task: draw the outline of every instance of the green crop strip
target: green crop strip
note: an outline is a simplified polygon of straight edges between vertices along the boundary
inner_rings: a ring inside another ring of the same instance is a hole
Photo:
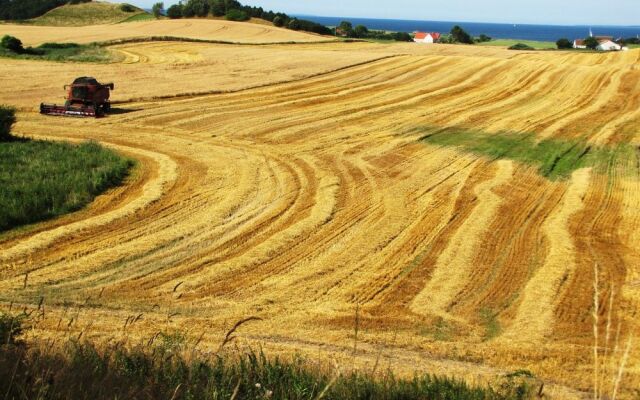
[[[536,167],[541,175],[552,180],[567,179],[575,169],[586,167],[592,167],[598,172],[606,173],[612,166],[631,161],[635,156],[634,148],[628,144],[621,144],[614,146],[594,146],[581,139],[548,139],[538,140],[535,135],[522,133],[502,132],[490,134],[485,132],[454,128],[439,130],[424,128],[419,131],[426,133],[422,138],[425,143],[445,147],[456,147],[464,151],[494,159],[509,159],[517,162]]]

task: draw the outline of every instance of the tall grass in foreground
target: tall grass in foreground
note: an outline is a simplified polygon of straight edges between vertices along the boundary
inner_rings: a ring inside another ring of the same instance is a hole
[[[361,372],[339,373],[338,368],[328,368],[298,357],[288,360],[267,357],[263,352],[219,352],[208,354],[196,351],[197,344],[188,345],[183,335],[160,333],[143,345],[130,348],[122,344],[113,344],[102,347],[72,339],[61,345],[55,345],[51,342],[28,345],[19,341],[10,332],[20,332],[19,326],[24,322],[24,318],[0,314],[0,336],[6,344],[0,345],[0,395],[7,399],[173,399],[342,399],[520,399],[529,398],[529,390],[523,385],[503,386],[499,389],[472,387],[461,381],[429,375],[417,376],[412,379],[397,379],[391,373],[375,375]]]
[[[73,144],[34,140],[13,140],[8,142],[0,143],[0,232],[22,225],[37,222],[77,210],[91,202],[96,196],[108,189],[120,184],[127,175],[134,162],[91,141],[77,145]]]
[[[634,337],[630,335],[625,342],[620,336],[622,327],[620,321],[614,331],[612,313],[614,306],[615,287],[610,287],[604,332],[601,332],[599,314],[604,305],[600,299],[601,284],[599,277],[599,269],[597,264],[594,264],[594,283],[593,324],[594,339],[593,354],[593,396],[594,400],[608,399],[615,400],[620,392],[621,384],[629,359]]]

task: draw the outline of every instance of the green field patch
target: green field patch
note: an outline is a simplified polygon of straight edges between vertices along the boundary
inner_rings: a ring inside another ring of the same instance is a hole
[[[510,47],[517,44],[524,44],[531,47],[535,49],[556,49],[557,47],[555,42],[538,41],[522,40],[501,39],[497,39],[486,42],[477,43],[477,45],[484,46]]]
[[[482,308],[480,311],[480,319],[485,331],[483,339],[485,340],[490,340],[500,335],[502,329],[498,320],[497,315],[494,311],[488,308]]]
[[[105,63],[114,61],[113,53],[104,47],[94,44],[83,45],[74,43],[45,43],[35,47],[30,47],[24,48],[21,46],[14,48],[10,48],[0,45],[0,57],[31,60],[41,60],[61,62],[80,62]]]
[[[108,189],[121,184],[128,174],[134,162],[94,142],[88,142],[77,145],[66,143],[35,140],[16,140],[0,143],[0,232],[24,225],[41,221],[78,210],[91,202],[98,195]]]
[[[137,7],[124,4],[114,4],[106,2],[93,2],[77,4],[68,4],[54,9],[39,17],[25,22],[36,25],[59,26],[84,26],[102,24],[110,24],[123,21],[140,14],[149,14]]]
[[[119,23],[140,22],[145,21],[156,20],[156,18],[154,15],[147,13],[138,13],[119,22]]]
[[[493,159],[510,159],[520,163],[536,167],[541,175],[553,180],[566,179],[577,169],[585,167],[593,167],[600,172],[607,172],[613,165],[631,160],[635,156],[633,147],[627,144],[622,144],[614,146],[594,146],[581,139],[544,139],[540,140],[533,134],[507,132],[489,133],[457,128],[450,128],[443,130],[424,130],[426,134],[422,139],[425,143],[446,147],[456,147],[462,150]]]

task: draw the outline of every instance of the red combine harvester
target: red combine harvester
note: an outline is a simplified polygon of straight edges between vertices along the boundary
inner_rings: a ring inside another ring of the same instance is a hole
[[[64,106],[52,104],[41,103],[40,108],[40,113],[47,115],[81,117],[100,117],[110,110],[110,90],[114,90],[114,83],[100,84],[95,78],[89,77],[81,77],[74,80],[71,85],[65,85],[64,89],[68,91],[65,104]]]

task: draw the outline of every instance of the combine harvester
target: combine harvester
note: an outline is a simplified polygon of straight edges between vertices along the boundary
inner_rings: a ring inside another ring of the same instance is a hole
[[[72,84],[64,86],[64,90],[68,90],[66,101],[64,106],[52,104],[40,103],[40,114],[59,116],[84,117],[103,117],[110,109],[110,90],[114,90],[114,83],[100,84],[94,77],[81,77],[74,80]]]

